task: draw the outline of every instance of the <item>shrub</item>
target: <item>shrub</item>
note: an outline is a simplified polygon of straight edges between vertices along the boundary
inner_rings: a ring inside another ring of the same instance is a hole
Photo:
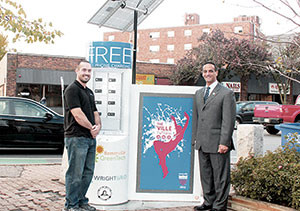
[[[297,140],[289,140],[286,145],[273,152],[268,152],[262,157],[256,157],[250,156],[246,158],[241,158],[232,172],[231,178],[233,187],[238,195],[244,196],[249,198],[268,202],[290,207],[300,210],[300,153],[296,151],[297,144]]]

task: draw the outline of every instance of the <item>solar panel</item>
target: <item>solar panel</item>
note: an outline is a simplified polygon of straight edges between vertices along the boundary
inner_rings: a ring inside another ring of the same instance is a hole
[[[134,19],[133,10],[138,11],[138,15],[137,19],[138,21],[138,25],[154,11],[164,0],[107,0],[105,4],[98,10],[88,22],[88,23],[97,25],[100,27],[104,26],[110,28],[129,32],[134,30]]]

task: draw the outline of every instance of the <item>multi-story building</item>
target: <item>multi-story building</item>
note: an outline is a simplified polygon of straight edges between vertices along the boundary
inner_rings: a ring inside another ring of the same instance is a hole
[[[259,33],[260,25],[259,16],[241,16],[234,18],[234,21],[229,23],[209,24],[201,25],[199,15],[197,14],[185,14],[185,26],[147,29],[142,29],[138,30],[137,53],[137,61],[144,61],[156,63],[165,63],[174,64],[178,60],[184,57],[187,51],[198,45],[199,43],[198,39],[205,33],[210,33],[211,31],[219,29],[224,33],[226,37],[230,37],[234,36],[239,38],[254,39],[255,35]],[[133,33],[127,32],[105,32],[103,37],[104,41],[133,42]]]

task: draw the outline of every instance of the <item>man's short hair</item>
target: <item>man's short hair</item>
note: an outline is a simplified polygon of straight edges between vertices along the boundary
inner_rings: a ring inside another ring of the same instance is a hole
[[[83,63],[89,63],[90,65],[90,62],[85,59],[81,59],[78,63],[76,69],[74,70],[79,70],[80,68],[80,64]]]
[[[211,61],[209,61],[205,62],[202,66],[202,70],[204,66],[208,64],[210,64],[214,66],[216,72],[217,71],[218,71],[215,63]]]
[[[78,63],[78,65],[81,65],[79,64],[83,62],[86,63],[91,63],[89,61],[85,59],[81,59]]]

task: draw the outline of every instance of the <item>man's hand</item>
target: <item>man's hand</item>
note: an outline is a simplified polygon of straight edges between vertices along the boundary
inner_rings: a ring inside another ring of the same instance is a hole
[[[224,154],[228,152],[228,147],[224,145],[219,144],[221,145],[219,145],[218,153]]]
[[[93,125],[91,130],[90,131],[91,134],[93,138],[96,138],[97,134],[98,135],[101,128],[101,125]]]

